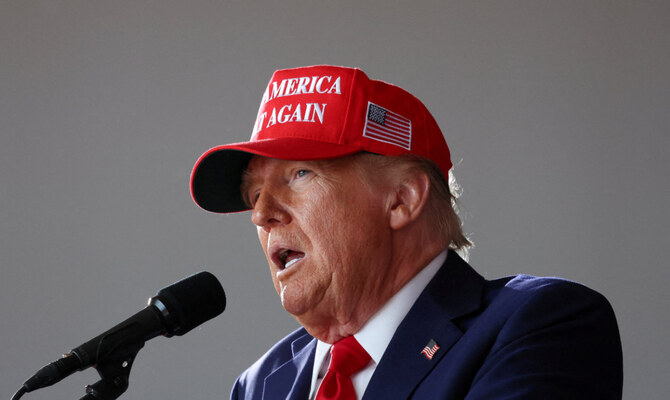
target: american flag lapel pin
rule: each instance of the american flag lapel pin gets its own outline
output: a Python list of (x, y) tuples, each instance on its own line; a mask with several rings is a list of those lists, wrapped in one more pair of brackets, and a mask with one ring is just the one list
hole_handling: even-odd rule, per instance
[(428, 360), (432, 360), (435, 354), (439, 349), (440, 347), (434, 339), (431, 339), (421, 352)]

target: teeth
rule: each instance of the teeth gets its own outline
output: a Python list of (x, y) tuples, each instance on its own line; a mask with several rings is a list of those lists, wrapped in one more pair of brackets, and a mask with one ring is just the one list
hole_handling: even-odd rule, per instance
[(304, 253), (286, 248), (278, 251), (276, 258), (284, 265), (280, 267), (282, 269), (289, 268), (298, 261), (302, 259), (305, 255)]

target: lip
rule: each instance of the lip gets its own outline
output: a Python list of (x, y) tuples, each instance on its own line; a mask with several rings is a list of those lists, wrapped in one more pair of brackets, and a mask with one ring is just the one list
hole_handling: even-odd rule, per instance
[(276, 272), (276, 276), (278, 280), (283, 280), (287, 279), (295, 272), (299, 270), (300, 265), (304, 260), (306, 257), (306, 255), (301, 258), (295, 261), (287, 268), (282, 267), (282, 268), (277, 270)]
[[(306, 254), (292, 245), (283, 243), (275, 243), (270, 246), (269, 251), (271, 261), (277, 271), (281, 272), (292, 269), (303, 260), (306, 256)], [(281, 255), (284, 250), (290, 250), (290, 251), (303, 253), (303, 257), (292, 262), (287, 269), (285, 262), (285, 257), (283, 260)]]
[(281, 259), (280, 254), (282, 249), (289, 248), (282, 244), (274, 244), (270, 246), (269, 251), (271, 261), (275, 268), (280, 271), (284, 269), (284, 264)]

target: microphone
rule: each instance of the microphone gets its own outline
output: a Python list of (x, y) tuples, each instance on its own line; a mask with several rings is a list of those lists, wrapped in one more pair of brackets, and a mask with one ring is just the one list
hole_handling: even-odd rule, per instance
[(100, 335), (73, 349), (62, 357), (42, 368), (23, 384), (22, 391), (25, 393), (54, 384), (75, 372), (80, 371), (104, 361), (109, 357), (125, 353), (136, 354), (146, 341), (160, 335), (168, 337), (183, 335), (204, 322), (216, 317), (224, 311), (226, 304), (225, 293), (220, 283), (214, 275), (206, 271), (202, 271), (159, 290), (155, 296), (149, 299), (148, 306), (134, 315)]

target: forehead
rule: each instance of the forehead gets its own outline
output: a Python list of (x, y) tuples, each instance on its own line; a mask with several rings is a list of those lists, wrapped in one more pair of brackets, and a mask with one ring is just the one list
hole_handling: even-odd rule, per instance
[(246, 175), (259, 174), (262, 170), (267, 169), (274, 167), (285, 166), (292, 161), (278, 159), (256, 155), (251, 157), (251, 158), (244, 172)]
[(261, 156), (254, 155), (250, 160), (244, 172), (243, 171), (242, 182), (244, 183), (248, 181), (260, 179), (268, 175), (270, 175), (291, 167), (298, 163), (308, 166), (315, 162), (313, 161), (297, 161), (283, 160)]
[(301, 161), (276, 159), (262, 156), (254, 155), (250, 160), (243, 174), (242, 179), (243, 184), (250, 181), (260, 179), (277, 174), (281, 174), (287, 170), (295, 168), (306, 168), (318, 170), (324, 172), (344, 171), (350, 169), (354, 163), (352, 157), (348, 156), (324, 160), (307, 160)]

